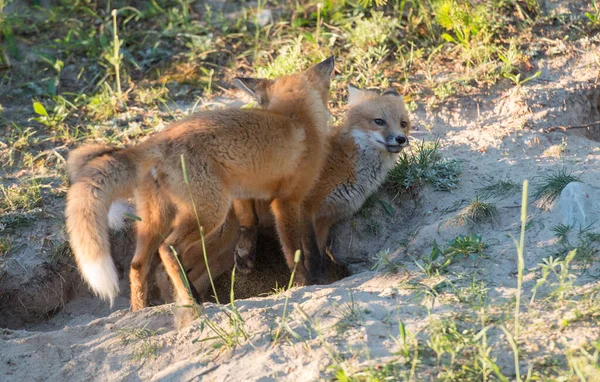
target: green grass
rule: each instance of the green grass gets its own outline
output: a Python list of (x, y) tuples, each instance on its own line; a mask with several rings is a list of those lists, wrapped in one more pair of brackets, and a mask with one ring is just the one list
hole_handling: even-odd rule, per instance
[(377, 272), (389, 273), (394, 274), (399, 272), (403, 267), (402, 263), (395, 262), (390, 259), (390, 250), (388, 249), (386, 250), (382, 250), (377, 253), (374, 258), (374, 264), (371, 268), (371, 270), (375, 270)]
[(421, 142), (415, 145), (412, 153), (402, 152), (395, 167), (389, 173), (385, 184), (387, 189), (394, 193), (397, 196), (407, 192), (415, 192), (421, 187), (426, 184), (431, 185), (435, 190), (448, 191), (452, 190), (458, 187), (458, 182), (461, 171), (458, 161), (454, 160), (447, 160), (443, 159), (439, 151), (439, 140), (432, 142)]
[(477, 189), (477, 193), (484, 199), (500, 199), (500, 200), (509, 198), (517, 194), (520, 189), (519, 185), (509, 179), (503, 179), (498, 181), (487, 185), (481, 188)]
[(10, 186), (0, 185), (0, 213), (3, 213), (19, 211), (28, 212), (35, 208), (40, 206), (42, 201), (40, 185), (38, 181), (31, 181), (27, 183), (15, 184)]
[(434, 241), (432, 250), (426, 256), (422, 257), (423, 265), (416, 263), (428, 276), (433, 276), (447, 272), (448, 267), (457, 260), (464, 259), (476, 260), (482, 257), (486, 246), (482, 239), (482, 236), (473, 233), (469, 236), (460, 235), (453, 239), (445, 246), (441, 246)]
[(484, 223), (494, 223), (498, 215), (497, 207), (492, 203), (484, 201), (477, 194), (475, 197), (459, 214), (452, 218), (450, 222), (457, 225), (469, 225), (471, 226)]
[(149, 360), (157, 357), (161, 346), (151, 338), (158, 334), (158, 331), (151, 331), (145, 327), (139, 328), (131, 327), (129, 328), (122, 328), (118, 330), (121, 341), (121, 345), (126, 347), (130, 346), (132, 347), (132, 351), (130, 355), (131, 360), (136, 362)]
[(567, 185), (572, 182), (578, 182), (580, 178), (577, 176), (572, 175), (572, 172), (563, 167), (557, 170), (544, 175), (534, 183), (534, 192), (533, 197), (540, 207), (548, 208), (560, 194)]

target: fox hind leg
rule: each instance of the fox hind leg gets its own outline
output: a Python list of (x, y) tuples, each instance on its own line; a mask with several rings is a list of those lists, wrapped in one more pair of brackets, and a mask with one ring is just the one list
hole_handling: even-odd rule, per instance
[[(275, 218), (276, 226), (282, 246), (288, 268), (291, 270), (295, 267), (294, 258), (296, 251), (302, 249), (301, 227), (300, 223), (301, 213), (300, 203), (295, 203), (283, 201), (279, 199), (274, 199), (271, 204), (271, 208)], [(295, 282), (299, 285), (306, 285), (310, 283), (309, 276), (302, 257), (297, 266), (296, 271)]]
[[(173, 285), (176, 305), (177, 305), (175, 312), (177, 327), (181, 328), (189, 323), (195, 318), (193, 306), (194, 300), (190, 289), (183, 280), (188, 281), (186, 273), (182, 273), (179, 257), (186, 258), (184, 251), (188, 249), (192, 244), (201, 240), (198, 226), (199, 222), (204, 229), (207, 236), (211, 235), (215, 228), (221, 225), (225, 220), (230, 203), (215, 203), (200, 209), (197, 214), (203, 217), (202, 222), (197, 221), (195, 215), (192, 211), (179, 208), (173, 226), (173, 230), (160, 246), (158, 250), (163, 265)], [(211, 201), (215, 202), (215, 198)]]
[(256, 255), (256, 246), (258, 230), (258, 219), (253, 200), (234, 200), (233, 203), (235, 214), (240, 224), (239, 235), (238, 241), (234, 251), (235, 264), (238, 271), (242, 273), (249, 273), (254, 266)]
[(141, 220), (136, 223), (136, 251), (131, 263), (130, 274), (131, 307), (134, 312), (147, 306), (147, 297), (148, 292), (147, 279), (148, 274), (152, 260), (161, 242), (168, 233), (169, 226), (172, 219), (173, 211), (171, 204), (160, 192), (159, 186), (151, 179), (147, 179), (142, 183), (145, 187), (139, 188), (136, 192), (136, 212)]

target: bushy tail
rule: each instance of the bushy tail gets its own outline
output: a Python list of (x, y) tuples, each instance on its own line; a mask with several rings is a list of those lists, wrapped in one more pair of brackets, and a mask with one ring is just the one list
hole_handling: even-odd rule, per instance
[(135, 158), (133, 149), (115, 149), (95, 145), (83, 147), (72, 152), (67, 163), (68, 173), (72, 184), (67, 194), (66, 217), (66, 224), (71, 246), (81, 273), (93, 291), (101, 298), (110, 302), (111, 306), (119, 292), (118, 276), (110, 253), (108, 212), (111, 204), (115, 199), (130, 196), (137, 185), (138, 164), (143, 162), (142, 158)]

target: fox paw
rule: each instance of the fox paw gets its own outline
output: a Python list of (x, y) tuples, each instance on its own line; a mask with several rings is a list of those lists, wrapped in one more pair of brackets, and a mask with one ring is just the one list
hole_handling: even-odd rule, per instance
[(246, 274), (250, 273), (254, 266), (255, 258), (255, 251), (249, 251), (247, 248), (238, 246), (235, 249), (235, 258), (236, 270), (241, 273)]
[(193, 307), (186, 306), (184, 307), (179, 306), (174, 309), (175, 326), (178, 331), (186, 327), (193, 321), (198, 317), (197, 313)]
[(240, 233), (240, 237), (234, 251), (234, 255), (236, 267), (236, 270), (244, 274), (250, 273), (254, 266), (256, 257), (256, 234), (255, 230), (241, 228)]

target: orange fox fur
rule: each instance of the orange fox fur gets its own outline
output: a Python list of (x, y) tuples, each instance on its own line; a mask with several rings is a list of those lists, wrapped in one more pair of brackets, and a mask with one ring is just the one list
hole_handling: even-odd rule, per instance
[[(81, 273), (94, 292), (111, 303), (119, 291), (117, 273), (110, 255), (108, 236), (108, 211), (112, 201), (134, 195), (138, 214), (136, 251), (131, 265), (132, 307), (135, 311), (145, 305), (145, 281), (152, 254), (157, 250), (174, 287), (178, 304), (192, 303), (179, 274), (179, 267), (172, 249), (185, 258), (190, 245), (196, 246), (200, 238), (198, 226), (202, 226), (208, 240), (224, 224), (234, 199), (248, 199), (269, 200), (287, 263), (292, 268), (294, 253), (297, 249), (304, 249), (305, 257), (310, 258), (311, 227), (302, 218), (302, 205), (319, 174), (328, 152), (328, 114), (327, 106), (330, 78), (333, 68), (332, 57), (306, 71), (272, 80), (239, 79), (265, 105), (264, 109), (229, 109), (204, 112), (175, 123), (136, 146), (124, 149), (88, 146), (76, 150), (69, 156), (68, 169), (72, 183), (67, 195), (66, 218), (70, 242)], [(305, 284), (312, 279), (302, 262), (298, 267), (298, 284)], [(189, 186), (185, 182), (182, 166), (182, 156), (185, 161)]]
[[(349, 90), (348, 109), (345, 124), (339, 127), (330, 140), (330, 150), (318, 180), (304, 203), (303, 211), (311, 216), (315, 226), (320, 254), (324, 253), (329, 232), (332, 225), (358, 211), (364, 202), (383, 182), (388, 172), (394, 165), (401, 149), (407, 145), (411, 126), (410, 119), (401, 96), (393, 88), (382, 93), (371, 90), (360, 90), (350, 85)], [(241, 220), (231, 213), (219, 233), (206, 241), (206, 251), (209, 257), (209, 265), (213, 278), (232, 267), (234, 263), (232, 252), (235, 242), (239, 240), (236, 251), (252, 256), (256, 239), (250, 232), (256, 234), (256, 227), (245, 227)], [(195, 243), (184, 255), (182, 262), (188, 271), (188, 278), (200, 294), (205, 293), (209, 287), (209, 281), (204, 261), (200, 259), (203, 253), (200, 243)], [(273, 226), (266, 201), (255, 201), (256, 217), (247, 218), (246, 222), (259, 221), (262, 226)], [(236, 258), (236, 261), (248, 261), (250, 268), (254, 259)]]

